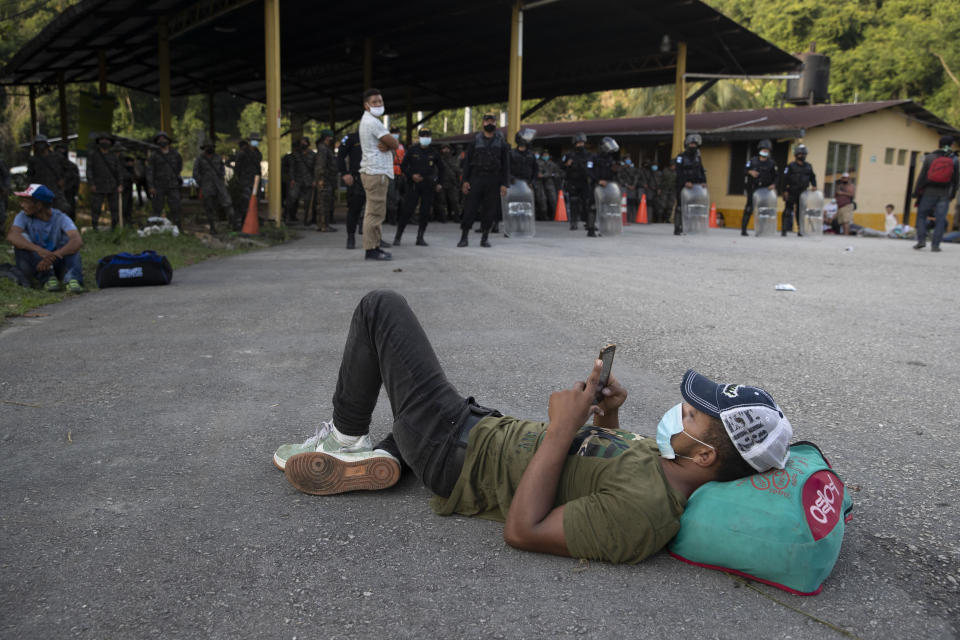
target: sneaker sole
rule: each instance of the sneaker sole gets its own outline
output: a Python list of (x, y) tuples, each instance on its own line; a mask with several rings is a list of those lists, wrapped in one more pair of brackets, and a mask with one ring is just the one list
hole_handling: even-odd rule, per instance
[(387, 488), (396, 484), (400, 477), (401, 470), (398, 462), (391, 458), (381, 456), (355, 461), (345, 461), (324, 453), (310, 452), (293, 456), (286, 461), (284, 472), (288, 481), (301, 492), (313, 495), (329, 495), (360, 490), (377, 490)]
[(275, 467), (281, 471), (285, 471), (285, 461), (277, 456), (276, 452), (273, 457), (273, 463)]

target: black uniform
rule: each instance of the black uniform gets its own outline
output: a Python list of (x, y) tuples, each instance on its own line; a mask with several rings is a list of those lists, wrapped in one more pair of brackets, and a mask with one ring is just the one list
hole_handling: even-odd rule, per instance
[(780, 186), (785, 202), (785, 206), (782, 216), (782, 233), (792, 231), (794, 212), (796, 213), (798, 232), (802, 232), (799, 207), (799, 199), (801, 194), (811, 186), (817, 187), (816, 178), (812, 167), (806, 160), (802, 163), (795, 160), (788, 165), (781, 176)]
[[(417, 144), (407, 148), (401, 165), (401, 169), (408, 182), (408, 187), (401, 209), (394, 244), (398, 244), (405, 228), (409, 222), (418, 203), (420, 204), (418, 227), (417, 244), (424, 244), (423, 236), (431, 215), (434, 196), (442, 178), (444, 168), (438, 153), (435, 149)], [(418, 174), (422, 179), (418, 182), (413, 177)]]
[[(757, 188), (768, 188), (777, 182), (778, 174), (778, 168), (775, 161), (769, 156), (765, 158), (758, 156), (753, 156), (745, 165), (745, 185), (746, 201), (741, 224), (742, 235), (746, 235), (747, 226), (753, 211), (753, 195)], [(752, 170), (757, 171), (759, 175), (755, 178), (748, 173)]]
[(510, 174), (512, 179), (518, 179), (523, 180), (532, 188), (534, 179), (538, 176), (539, 170), (536, 157), (529, 149), (521, 151), (513, 148), (510, 152)]
[(570, 230), (576, 230), (580, 220), (585, 221), (586, 227), (589, 231), (594, 229), (595, 213), (592, 203), (591, 181), (594, 171), (595, 157), (583, 148), (576, 148), (575, 150), (563, 156), (561, 160), (561, 164), (565, 172), (565, 184), (569, 205), (569, 214)]
[(256, 148), (248, 144), (240, 147), (233, 160), (234, 175), (240, 188), (240, 197), (236, 205), (236, 215), (238, 220), (244, 220), (250, 198), (253, 193), (253, 185), (256, 177), (262, 175), (261, 163), (263, 154)]
[(359, 170), (362, 157), (362, 151), (357, 132), (346, 135), (341, 141), (337, 157), (338, 172), (342, 178), (347, 175), (352, 176), (353, 184), (347, 186), (347, 222), (348, 246), (358, 227), (365, 203), (365, 193), (361, 183)]
[(707, 180), (701, 161), (699, 149), (690, 150), (689, 148), (677, 156), (675, 161), (676, 175), (675, 190), (676, 188), (675, 234), (680, 234), (683, 230), (681, 203), (681, 193), (686, 183), (705, 184)]
[(463, 181), (470, 184), (461, 225), (462, 230), (469, 230), (472, 226), (479, 210), (482, 230), (486, 236), (500, 208), (500, 187), (508, 186), (510, 173), (509, 148), (501, 133), (495, 131), (493, 136), (488, 138), (482, 132), (478, 132), (474, 140), (467, 150), (463, 170)]

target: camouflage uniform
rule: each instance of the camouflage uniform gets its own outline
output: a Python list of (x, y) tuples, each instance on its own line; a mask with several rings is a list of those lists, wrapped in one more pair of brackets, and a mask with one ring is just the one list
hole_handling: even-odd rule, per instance
[[(315, 206), (320, 211), (317, 216), (317, 231), (330, 231), (335, 230), (330, 226), (334, 219), (335, 197), (339, 179), (336, 155), (332, 148), (326, 144), (322, 143), (318, 145), (315, 160), (314, 177), (317, 193)], [(332, 141), (332, 131), (329, 136)]]
[(539, 220), (552, 220), (556, 212), (560, 182), (562, 175), (560, 168), (549, 156), (545, 157), (541, 156), (538, 160), (539, 171), (538, 184), (538, 190), (543, 193), (538, 195), (537, 208)]
[(118, 190), (122, 185), (123, 170), (120, 159), (112, 150), (112, 141), (110, 147), (100, 147), (99, 143), (100, 137), (97, 141), (97, 147), (89, 153), (87, 163), (87, 183), (91, 187), (90, 204), (92, 225), (94, 229), (98, 228), (100, 213), (105, 199), (110, 210), (111, 224), (111, 229), (115, 228), (119, 221), (119, 195)]
[[(311, 215), (309, 210), (313, 188), (313, 180), (315, 155), (309, 148), (309, 140), (304, 138), (297, 149), (293, 150), (287, 157), (287, 177), (288, 183), (285, 216), (287, 223), (291, 224), (297, 221), (300, 202), (303, 201), (307, 208), (306, 216)], [(305, 140), (307, 147), (302, 146)]]
[(57, 153), (62, 158), (61, 163), (63, 171), (64, 187), (64, 197), (67, 207), (64, 211), (71, 219), (75, 220), (76, 216), (76, 200), (80, 182), (79, 167), (68, 158), (68, 149), (65, 144), (59, 143), (56, 148)]
[(635, 165), (622, 162), (619, 167), (618, 176), (618, 182), (620, 186), (627, 195), (627, 217), (631, 223), (635, 218), (639, 203), (640, 193), (640, 169)]
[(42, 184), (53, 190), (55, 197), (52, 207), (64, 211), (67, 207), (67, 203), (63, 195), (63, 188), (64, 182), (63, 167), (56, 155), (52, 153), (45, 136), (38, 136), (34, 144), (34, 155), (28, 160), (27, 169), (27, 181), (31, 184)]
[(461, 172), (459, 159), (452, 149), (444, 153), (441, 148), (440, 161), (442, 165), (441, 178), (441, 184), (442, 190), (435, 195), (434, 206), (435, 217), (442, 222), (449, 220), (460, 220)]
[[(171, 223), (181, 226), (181, 214), (180, 201), (182, 182), (181, 174), (183, 166), (183, 160), (179, 152), (169, 147), (165, 154), (161, 149), (151, 151), (146, 166), (146, 179), (148, 191), (151, 195), (153, 216), (161, 217), (165, 203), (169, 208)], [(160, 137), (159, 133), (155, 140)]]
[(199, 186), (211, 233), (215, 232), (216, 212), (216, 207), (218, 203), (228, 217), (233, 218), (232, 223), (236, 228), (236, 219), (231, 200), (224, 181), (225, 167), (221, 157), (217, 154), (204, 152), (199, 155), (194, 163), (193, 176)]
[[(244, 220), (247, 206), (253, 193), (253, 185), (256, 177), (262, 175), (261, 170), (262, 153), (258, 149), (243, 141), (233, 159), (234, 176), (240, 190), (240, 197), (236, 205), (236, 215), (238, 220)], [(258, 140), (260, 136), (250, 138)]]
[(676, 193), (676, 173), (672, 166), (660, 172), (660, 193), (657, 199), (658, 205), (658, 218), (663, 222), (674, 222), (675, 203)]

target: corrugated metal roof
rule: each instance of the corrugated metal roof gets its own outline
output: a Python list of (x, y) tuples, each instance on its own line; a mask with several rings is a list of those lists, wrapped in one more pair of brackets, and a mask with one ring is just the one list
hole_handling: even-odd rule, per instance
[[(419, 0), (415, 6), (394, 0), (312, 1), (281, 1), (282, 108), (326, 121), (332, 105), (357, 111), (363, 88), (364, 38), (374, 38), (373, 84), (383, 90), (388, 112), (402, 112), (407, 106), (422, 111), (506, 101), (512, 0)], [(0, 74), (0, 84), (54, 84), (61, 72), (66, 82), (96, 82), (100, 49), (107, 55), (107, 82), (156, 94), (158, 90), (157, 55), (157, 20), (162, 16), (169, 18), (173, 34), (170, 43), (173, 96), (224, 91), (251, 100), (264, 101), (264, 16), (262, 3), (248, 0), (207, 0), (201, 3), (178, 0), (85, 0), (65, 11), (16, 53)], [(675, 74), (675, 52), (660, 52), (661, 38), (688, 42), (688, 71), (700, 73), (767, 73), (797, 69), (799, 61), (698, 0), (563, 0), (524, 11), (523, 94), (525, 99), (673, 83)]]
[[(688, 114), (687, 119), (687, 132), (699, 132), (706, 141), (734, 140), (745, 139), (754, 140), (769, 136), (782, 138), (802, 136), (805, 130), (891, 108), (899, 108), (907, 115), (941, 132), (960, 132), (909, 99), (871, 102), (712, 112)], [(608, 135), (620, 138), (640, 137), (653, 140), (664, 140), (672, 137), (673, 115), (630, 118), (557, 122), (527, 125), (537, 130), (537, 140), (571, 137), (578, 132), (583, 132), (594, 138)], [(444, 139), (451, 142), (460, 142), (472, 139), (472, 134)]]

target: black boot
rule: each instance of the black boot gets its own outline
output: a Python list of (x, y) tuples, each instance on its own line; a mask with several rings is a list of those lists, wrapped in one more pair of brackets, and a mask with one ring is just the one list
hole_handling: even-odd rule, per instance
[(416, 246), (428, 246), (424, 239), (424, 232), (425, 232), (422, 228), (418, 233), (416, 241)]
[(480, 246), (486, 248), (490, 248), (491, 246), (488, 240), (488, 232), (484, 231), (481, 238)]
[(459, 247), (467, 247), (468, 245), (469, 228), (462, 230), (461, 238), (457, 245)]
[(406, 225), (398, 225), (393, 242), (393, 246), (400, 246), (401, 242), (401, 238)]
[(347, 235), (346, 249), (355, 249), (356, 247), (355, 239), (355, 235), (351, 233)]

